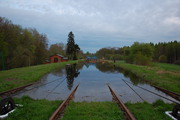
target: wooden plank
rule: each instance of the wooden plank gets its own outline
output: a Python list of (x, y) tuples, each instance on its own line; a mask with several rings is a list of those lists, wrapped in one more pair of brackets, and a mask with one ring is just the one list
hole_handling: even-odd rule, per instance
[(56, 110), (51, 116), (49, 119), (50, 120), (57, 120), (58, 119), (60, 114), (64, 111), (65, 107), (67, 106), (69, 102), (73, 97), (73, 96), (75, 93), (80, 83), (78, 83), (78, 84), (72, 91), (68, 96), (63, 102)]
[(125, 116), (127, 120), (136, 120), (132, 113), (131, 113), (122, 101), (112, 89), (108, 84), (108, 86), (110, 91), (112, 95), (114, 100), (115, 100), (121, 109), (124, 113)]

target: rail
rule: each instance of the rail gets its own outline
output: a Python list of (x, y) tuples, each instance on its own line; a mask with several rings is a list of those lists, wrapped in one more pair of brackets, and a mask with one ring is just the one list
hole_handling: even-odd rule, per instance
[(6, 91), (2, 92), (0, 92), (0, 96), (3, 97), (3, 96), (7, 96), (14, 93), (19, 91), (25, 88), (26, 87), (30, 86), (35, 83), (31, 83), (31, 84), (26, 85), (16, 88)]
[(165, 89), (152, 85), (152, 86), (161, 91), (165, 93), (179, 101), (180, 101), (180, 94), (175, 93), (171, 91)]
[(27, 90), (20, 91), (23, 89), (27, 87), (37, 83), (37, 82), (32, 83), (22, 86), (16, 88), (6, 91), (0, 92), (0, 97), (12, 96), (17, 95), (14, 93), (20, 94), (16, 92), (21, 91), (20, 93), (23, 93), (31, 90), (35, 88), (39, 88), (38, 87), (46, 85), (54, 82), (60, 79), (64, 79), (63, 78), (59, 78), (57, 79), (52, 80), (54, 81), (48, 82), (47, 83), (37, 86), (36, 86)]
[(51, 116), (49, 119), (50, 120), (57, 120), (58, 119), (60, 115), (68, 104), (69, 102), (73, 97), (80, 83), (78, 83), (78, 84), (72, 91), (68, 96), (63, 102), (56, 110)]
[(114, 99), (117, 103), (121, 109), (123, 111), (125, 116), (127, 120), (136, 120), (132, 113), (131, 113), (121, 100), (119, 97), (118, 99), (118, 97), (115, 92), (114, 92), (110, 86), (109, 84), (108, 87)]

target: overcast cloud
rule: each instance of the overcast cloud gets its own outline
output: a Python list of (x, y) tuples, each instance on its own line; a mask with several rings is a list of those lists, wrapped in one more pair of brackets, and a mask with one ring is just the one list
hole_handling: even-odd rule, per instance
[(89, 51), (94, 52), (103, 47), (121, 47), (127, 45), (132, 45), (134, 41), (145, 42), (151, 42), (155, 43), (160, 42), (166, 42), (174, 40), (180, 41), (180, 0), (0, 0), (0, 16), (10, 19), (13, 23), (21, 25), (24, 27), (30, 27), (35, 28), (41, 33), (45, 33), (49, 40), (49, 44), (60, 42), (67, 43), (67, 34), (72, 30), (75, 36), (75, 41), (80, 47), (84, 52)]

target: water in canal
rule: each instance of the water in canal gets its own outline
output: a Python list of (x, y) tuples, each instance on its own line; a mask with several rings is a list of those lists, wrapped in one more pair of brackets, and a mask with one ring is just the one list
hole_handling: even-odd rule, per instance
[(149, 85), (142, 80), (138, 78), (134, 75), (126, 71), (125, 71), (118, 67), (111, 64), (106, 63), (106, 64), (99, 63), (93, 64), (95, 63), (78, 63), (80, 64), (68, 65), (64, 68), (58, 69), (44, 76), (40, 81), (33, 85), (24, 89), (17, 94), (16, 97), (20, 97), (24, 95), (27, 95), (35, 99), (61, 100), (64, 100), (75, 86), (79, 83), (81, 83), (80, 84), (75, 94), (75, 98), (74, 101), (112, 101), (112, 97), (110, 92), (107, 86), (108, 83), (112, 88), (124, 102), (125, 102), (129, 101), (133, 103), (146, 101), (150, 103), (151, 103), (157, 100), (157, 99), (161, 99), (166, 102), (171, 102), (167, 100), (154, 94), (144, 90), (139, 87), (141, 87), (158, 94), (167, 98), (175, 101), (174, 99), (160, 91)]

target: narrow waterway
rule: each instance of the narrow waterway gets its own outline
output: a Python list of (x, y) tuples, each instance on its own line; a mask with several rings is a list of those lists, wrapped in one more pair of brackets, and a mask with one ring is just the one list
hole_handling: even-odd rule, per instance
[(139, 87), (141, 87), (158, 94), (172, 100), (176, 101), (174, 99), (144, 82), (144, 81), (140, 79), (134, 75), (126, 71), (125, 71), (118, 67), (111, 64), (106, 64), (96, 63), (98, 64), (89, 63), (83, 64), (85, 63), (78, 63), (80, 64), (68, 65), (64, 68), (58, 69), (44, 76), (40, 81), (33, 85), (24, 89), (17, 94), (16, 97), (20, 97), (24, 95), (30, 96), (32, 98), (37, 99), (60, 100), (64, 100), (66, 97), (75, 86), (79, 83), (81, 83), (80, 84), (75, 94), (75, 98), (74, 101), (112, 101), (112, 97), (110, 92), (107, 86), (108, 83), (112, 88), (124, 102), (125, 102), (129, 101), (133, 103), (146, 101), (150, 103), (151, 103), (157, 100), (157, 99), (161, 99), (166, 102), (170, 102), (170, 101), (159, 96), (144, 90)]

